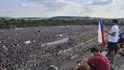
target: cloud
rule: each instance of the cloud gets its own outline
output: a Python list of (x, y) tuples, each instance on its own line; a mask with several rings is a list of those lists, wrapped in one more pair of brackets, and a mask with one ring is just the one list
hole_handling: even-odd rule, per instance
[[(37, 6), (40, 5), (38, 6), (42, 5), (42, 7), (40, 8), (46, 12), (43, 12), (47, 15), (52, 16), (57, 16), (62, 15), (60, 16), (64, 15), (63, 16), (65, 15), (67, 16), (71, 15), (73, 15), (77, 16), (75, 15), (80, 16), (83, 14), (85, 14), (83, 13), (87, 11), (88, 12), (89, 8), (83, 7), (77, 3), (72, 2), (68, 0), (29, 0), (30, 3), (33, 3), (37, 5)], [(25, 6), (27, 5), (23, 4), (21, 5)], [(44, 5), (44, 8), (41, 8), (43, 7)], [(85, 8), (86, 10), (86, 11), (84, 10)]]
[(83, 8), (85, 13), (89, 13), (94, 12), (94, 8), (93, 10), (94, 7), (88, 6), (84, 6)]
[(122, 5), (121, 5), (120, 9), (123, 10), (124, 8), (124, 4)]
[(88, 4), (93, 5), (107, 5), (111, 4), (114, 0), (90, 0)]
[(54, 16), (94, 16), (98, 17), (96, 16), (107, 17), (113, 17), (116, 16), (114, 17), (122, 16), (123, 18), (123, 15), (122, 15), (124, 11), (123, 8), (124, 10), (124, 4), (123, 0), (81, 0), (83, 1), (77, 0), (19, 0), (21, 1), (17, 0), (11, 0), (13, 1), (8, 0), (6, 1), (1, 1), (0, 4), (0, 16), (15, 16), (19, 17), (32, 16), (49, 17)]
[(21, 3), (20, 6), (24, 7), (31, 6), (31, 4), (23, 3)]
[[(43, 10), (47, 11), (44, 13), (50, 12), (48, 13), (55, 12), (54, 14), (57, 15), (58, 14), (62, 14), (60, 13), (65, 14), (72, 14), (73, 16), (73, 14), (77, 15), (81, 15), (85, 13), (89, 13), (94, 11), (93, 10), (90, 6), (82, 6), (84, 5), (78, 2), (72, 2), (72, 0), (28, 0), (30, 3), (40, 5), (42, 5), (46, 8)], [(27, 4), (28, 5), (23, 4), (21, 5), (24, 6), (30, 6)]]
[(70, 2), (63, 0), (28, 0), (31, 2), (37, 3), (41, 5), (43, 5), (47, 8), (50, 8), (47, 10), (53, 10), (51, 9), (55, 10), (65, 7), (70, 4)]

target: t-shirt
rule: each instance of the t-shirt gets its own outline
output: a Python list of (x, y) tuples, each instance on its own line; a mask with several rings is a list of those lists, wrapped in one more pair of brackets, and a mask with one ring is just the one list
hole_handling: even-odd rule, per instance
[(105, 56), (101, 54), (97, 54), (99, 55), (95, 55), (89, 58), (88, 63), (91, 65), (95, 65), (96, 69), (97, 70), (110, 70), (110, 65), (109, 61), (106, 56)]
[(113, 36), (109, 34), (108, 35), (108, 42), (116, 42), (114, 43), (118, 42), (119, 36), (119, 29), (117, 25), (113, 25), (111, 28), (110, 33), (116, 32), (115, 36)]

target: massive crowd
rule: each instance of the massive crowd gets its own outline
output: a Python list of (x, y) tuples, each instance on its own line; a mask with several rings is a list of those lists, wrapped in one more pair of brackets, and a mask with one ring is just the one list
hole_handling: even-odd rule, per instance
[[(72, 51), (67, 52), (69, 53), (60, 52), (63, 50), (68, 49), (75, 45), (75, 39), (77, 43), (80, 40), (77, 40), (78, 38), (87, 36), (90, 34), (95, 34), (97, 29), (97, 26), (93, 25), (88, 25), (82, 26), (76, 25), (78, 26), (46, 26), (36, 27), (18, 28), (4, 29), (0, 29), (0, 61), (1, 65), (5, 66), (8, 70), (43, 70), (47, 70), (47, 67), (52, 64), (58, 64), (58, 60), (60, 62), (70, 55), (70, 54), (72, 55), (73, 54)], [(63, 44), (49, 45), (41, 46), (44, 44), (58, 40), (58, 41), (65, 38), (69, 38), (69, 40)], [(74, 45), (71, 45), (72, 44)]]

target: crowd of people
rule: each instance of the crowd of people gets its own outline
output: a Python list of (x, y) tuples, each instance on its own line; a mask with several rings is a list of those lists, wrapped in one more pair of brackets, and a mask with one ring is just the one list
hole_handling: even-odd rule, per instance
[[(0, 30), (0, 60), (1, 66), (5, 67), (9, 70), (26, 70), (30, 69), (34, 70), (34, 69), (36, 70), (40, 69), (47, 70), (47, 67), (52, 64), (57, 64), (58, 59), (60, 62), (66, 57), (65, 55), (69, 56), (68, 55), (68, 53), (64, 54), (65, 53), (61, 53), (59, 56), (58, 53), (62, 50), (67, 49), (73, 46), (69, 46), (68, 42), (67, 42), (63, 44), (46, 46), (42, 46), (42, 44), (43, 44), (57, 40), (61, 40), (61, 39), (69, 37), (68, 38), (73, 42), (70, 44), (75, 43), (75, 39), (77, 41), (76, 39), (81, 36), (85, 37), (87, 34), (91, 33), (96, 32), (97, 29), (96, 28), (95, 30), (96, 26), (91, 26), (85, 25), (87, 26), (51, 26), (35, 27), (21, 28), (3, 29)], [(74, 41), (74, 42), (72, 41), (73, 39)], [(68, 52), (71, 53), (73, 52)]]
[[(58, 65), (66, 59), (70, 58), (70, 57), (80, 53), (84, 50), (85, 47), (89, 47), (87, 46), (83, 47), (79, 46), (80, 47), (73, 47), (81, 43), (80, 41), (85, 39), (89, 40), (90, 37), (97, 34), (97, 26), (95, 25), (86, 25), (82, 26), (76, 25), (78, 26), (51, 26), (35, 27), (19, 28), (5, 29), (1, 29), (0, 32), (0, 68), (5, 68), (8, 70), (48, 70), (48, 67), (53, 64), (54, 65)], [(104, 32), (106, 32), (108, 35), (108, 53), (107, 57), (102, 55), (98, 47), (95, 47), (91, 48), (92, 57), (91, 55), (88, 60), (83, 62), (82, 61), (76, 62), (79, 64), (73, 69), (76, 70), (110, 70), (110, 62), (114, 64), (117, 70), (121, 67), (118, 63), (120, 62), (119, 59), (122, 59), (123, 61), (123, 49), (120, 53), (120, 48), (124, 42), (123, 37), (124, 32), (120, 33), (120, 38), (119, 35), (119, 29), (117, 25), (118, 21), (116, 20), (112, 20), (112, 24), (110, 32), (105, 29)], [(64, 39), (64, 38), (68, 38), (70, 39), (66, 42), (61, 44), (51, 45), (43, 45), (45, 44)], [(115, 56), (116, 53), (118, 55), (118, 50), (120, 56)], [(69, 70), (71, 70), (74, 68), (69, 68)], [(68, 68), (65, 69), (68, 70)], [(116, 58), (115, 60), (114, 57)]]

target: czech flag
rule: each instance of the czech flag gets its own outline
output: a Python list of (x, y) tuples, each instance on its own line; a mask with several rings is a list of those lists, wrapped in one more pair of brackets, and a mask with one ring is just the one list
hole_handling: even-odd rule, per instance
[(105, 47), (105, 42), (104, 33), (103, 28), (104, 30), (104, 25), (102, 19), (99, 23), (98, 30), (98, 43), (103, 44), (101, 45)]

